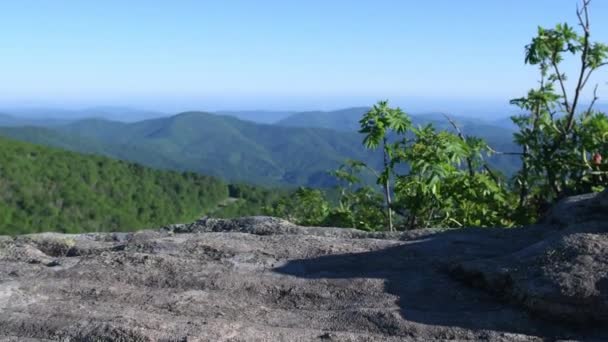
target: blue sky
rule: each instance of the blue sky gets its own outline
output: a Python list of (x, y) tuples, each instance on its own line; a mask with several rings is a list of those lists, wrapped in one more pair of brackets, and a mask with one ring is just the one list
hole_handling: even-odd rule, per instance
[[(506, 104), (509, 98), (522, 94), (535, 83), (536, 71), (523, 65), (523, 47), (535, 32), (537, 25), (551, 26), (563, 20), (575, 24), (575, 0), (428, 0), (424, 1), (394, 0), (313, 0), (135, 1), (104, 1), (21, 0), (0, 2), (0, 105), (47, 105), (73, 107), (100, 105), (122, 105), (163, 110), (204, 109), (325, 109), (368, 104), (380, 98), (390, 98), (402, 105), (431, 110), (443, 103)], [(591, 5), (595, 40), (608, 41), (608, 1), (594, 0)], [(600, 94), (608, 98), (608, 73), (604, 72), (595, 79), (601, 85)]]

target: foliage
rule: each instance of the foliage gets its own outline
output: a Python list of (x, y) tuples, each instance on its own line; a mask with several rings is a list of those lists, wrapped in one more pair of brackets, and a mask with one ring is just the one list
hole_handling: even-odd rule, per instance
[[(512, 118), (521, 130), (515, 136), (515, 140), (522, 148), (522, 158), (523, 166), (516, 178), (516, 184), (519, 194), (519, 210), (532, 218), (542, 214), (550, 204), (566, 196), (600, 189), (606, 186), (606, 163), (590, 163), (590, 157), (599, 156), (607, 150), (608, 120), (604, 114), (593, 111), (593, 106), (598, 97), (594, 90), (592, 103), (581, 110), (581, 101), (587, 83), (594, 72), (608, 63), (608, 45), (591, 41), (591, 36), (588, 10), (589, 0), (585, 0), (582, 7), (577, 13), (582, 33), (567, 24), (558, 24), (553, 30), (539, 27), (537, 34), (526, 48), (525, 63), (539, 67), (540, 80), (538, 88), (531, 89), (525, 97), (515, 99), (511, 101), (526, 113)], [(573, 91), (569, 92), (568, 78), (564, 70), (568, 57), (572, 58), (578, 63), (573, 86)]]
[(424, 227), (471, 226), (491, 226), (511, 224), (504, 216), (508, 207), (508, 196), (503, 184), (495, 173), (484, 167), (484, 154), (489, 152), (487, 145), (479, 139), (460, 136), (448, 131), (437, 132), (431, 125), (421, 128), (413, 129), (414, 139), (404, 139), (395, 145), (396, 162), (403, 162), (409, 165), (409, 173), (398, 176), (395, 193), (397, 201), (396, 207), (405, 219), (404, 226), (408, 228)]
[[(383, 165), (376, 175), (384, 197), (384, 204), (380, 205), (377, 190), (363, 186), (354, 174), (359, 170), (369, 168), (365, 163), (350, 161), (332, 174), (349, 186), (340, 188), (340, 202), (335, 212), (335, 221), (344, 226), (376, 228), (379, 222), (386, 223), (380, 216), (361, 216), (361, 212), (377, 213), (380, 206), (386, 208), (387, 225), (390, 231), (393, 227), (392, 210), (397, 213), (397, 225), (406, 228), (460, 226), (508, 226), (532, 222), (539, 218), (549, 206), (565, 196), (601, 190), (608, 186), (608, 166), (604, 157), (608, 147), (608, 116), (592, 110), (598, 95), (594, 90), (592, 102), (584, 109), (580, 109), (584, 89), (592, 74), (598, 69), (608, 64), (608, 45), (591, 41), (588, 7), (590, 0), (583, 0), (583, 6), (577, 12), (581, 34), (567, 24), (559, 24), (553, 29), (538, 28), (537, 35), (526, 48), (525, 62), (539, 67), (540, 75), (539, 87), (528, 92), (527, 96), (511, 101), (525, 112), (512, 120), (519, 128), (514, 137), (522, 152), (498, 153), (502, 156), (516, 154), (522, 158), (521, 168), (509, 185), (487, 162), (487, 157), (496, 152), (481, 139), (464, 135), (456, 124), (448, 117), (454, 131), (438, 131), (431, 125), (413, 128), (409, 117), (398, 108), (391, 108), (386, 101), (377, 102), (360, 120), (360, 132), (364, 134), (363, 145), (369, 149), (382, 148)], [(578, 63), (573, 91), (568, 93), (567, 76), (562, 70), (567, 57), (575, 57)], [(394, 190), (390, 185), (392, 179), (396, 180)], [(352, 203), (363, 204), (364, 209)], [(397, 141), (391, 143), (389, 136)]]
[(267, 188), (239, 183), (238, 184), (228, 184), (229, 197), (225, 202), (220, 204), (217, 209), (209, 213), (209, 216), (221, 218), (227, 218), (247, 216), (254, 216), (266, 213), (266, 208), (270, 206), (275, 202), (292, 193), (288, 189), (280, 188)]
[(195, 174), (154, 170), (138, 165), (95, 156), (87, 156), (0, 138), (0, 234), (11, 234), (50, 231), (70, 232), (101, 231), (122, 231), (190, 221), (201, 216), (228, 196), (227, 185), (214, 178)]
[[(374, 171), (378, 179), (377, 183), (385, 194), (386, 175), (392, 176), (397, 180), (393, 194), (396, 200), (389, 205), (397, 214), (395, 225), (401, 229), (427, 227), (480, 226), (509, 226), (513, 224), (511, 217), (513, 199), (500, 175), (490, 170), (483, 158), (491, 151), (482, 140), (445, 131), (438, 132), (430, 125), (402, 131), (401, 140), (394, 143), (383, 142), (383, 147), (388, 157), (386, 167), (378, 173)], [(275, 210), (271, 214), (288, 218), (297, 223), (313, 222), (317, 225), (351, 227), (366, 230), (381, 230), (391, 228), (385, 200), (377, 189), (364, 184), (359, 177), (360, 172), (370, 169), (364, 162), (349, 160), (331, 174), (339, 180), (339, 200), (335, 207), (326, 210), (327, 201), (320, 191), (311, 196), (294, 195), (278, 202), (275, 207), (284, 210)], [(314, 202), (324, 210), (298, 210), (298, 203), (304, 203), (307, 208)], [(399, 163), (408, 165), (407, 172), (400, 173)], [(384, 134), (375, 132), (377, 138), (383, 139)]]
[(383, 203), (383, 198), (375, 189), (367, 185), (363, 185), (360, 176), (361, 172), (368, 167), (364, 163), (353, 160), (348, 160), (336, 170), (330, 173), (340, 181), (337, 187), (339, 194), (338, 205), (334, 207), (325, 219), (324, 224), (329, 226), (348, 227), (371, 231), (376, 230), (381, 230), (388, 226), (388, 222)]
[(392, 108), (388, 106), (388, 101), (380, 101), (364, 115), (360, 121), (361, 128), (359, 132), (364, 134), (363, 145), (369, 149), (377, 149), (381, 144), (383, 159), (383, 167), (377, 179), (377, 183), (383, 187), (388, 220), (389, 231), (393, 231), (393, 225), (391, 195), (391, 178), (394, 172), (394, 163), (392, 163), (392, 152), (393, 150), (388, 142), (388, 136), (390, 133), (401, 134), (405, 133), (411, 125), (411, 121), (400, 108)]
[(364, 163), (352, 160), (348, 161), (330, 174), (338, 179), (339, 183), (334, 201), (331, 191), (301, 187), (294, 191), (282, 194), (279, 198), (273, 199), (272, 203), (264, 208), (264, 214), (284, 218), (300, 225), (342, 227), (347, 227), (373, 231), (385, 229), (387, 222), (382, 196), (373, 188), (362, 184), (360, 176), (362, 172), (366, 167)]
[(294, 192), (276, 201), (269, 206), (265, 208), (265, 214), (272, 216), (281, 217), (300, 225), (317, 226), (322, 225), (329, 213), (329, 204), (326, 199), (324, 193), (320, 190), (301, 187)]

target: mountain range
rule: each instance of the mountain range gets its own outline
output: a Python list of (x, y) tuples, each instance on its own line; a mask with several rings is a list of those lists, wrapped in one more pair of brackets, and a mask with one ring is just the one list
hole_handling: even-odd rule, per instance
[(81, 152), (99, 154), (135, 162), (155, 168), (193, 171), (229, 180), (271, 185), (294, 185), (327, 186), (334, 180), (326, 174), (327, 170), (334, 169), (347, 158), (359, 159), (374, 163), (376, 155), (361, 148), (359, 133), (352, 132), (337, 132), (330, 129), (285, 127), (252, 123), (231, 117), (198, 112), (187, 112), (170, 117), (127, 123), (97, 119), (86, 119), (59, 126), (45, 127), (4, 127), (0, 129), (0, 134), (17, 139)]
[[(199, 112), (187, 112), (167, 117), (130, 122), (126, 122), (97, 118), (63, 121), (35, 119), (19, 119), (7, 116), (0, 117), (0, 134), (11, 138), (79, 152), (103, 155), (118, 159), (136, 162), (153, 168), (196, 172), (221, 178), (226, 180), (268, 185), (327, 187), (336, 183), (326, 172), (334, 169), (347, 159), (362, 160), (375, 167), (380, 165), (379, 154), (364, 149), (361, 143), (363, 137), (357, 132), (359, 119), (368, 108), (359, 107), (330, 112), (300, 112), (291, 114), (273, 124), (263, 124), (237, 119), (253, 112), (244, 112), (221, 115)], [(485, 138), (494, 149), (501, 151), (511, 151), (516, 148), (512, 141), (513, 130), (472, 119), (454, 118), (464, 133)], [(414, 125), (433, 124), (440, 129), (452, 129), (448, 121), (439, 113), (411, 115)], [(509, 175), (517, 168), (519, 162), (516, 158), (500, 156), (490, 159), (492, 165)]]
[(13, 122), (28, 122), (31, 124), (44, 126), (54, 122), (59, 123), (65, 123), (79, 120), (85, 118), (96, 118), (127, 122), (132, 122), (166, 116), (169, 114), (155, 111), (135, 109), (126, 107), (106, 106), (98, 106), (83, 109), (73, 110), (58, 108), (33, 107), (15, 108), (4, 108), (0, 109), (0, 125), (4, 125), (2, 120), (10, 120)]
[(297, 113), (298, 112), (292, 111), (279, 111), (257, 110), (253, 110), (237, 111), (231, 110), (233, 111), (220, 111), (214, 112), (214, 114), (221, 115), (225, 115), (235, 117), (242, 120), (265, 124), (274, 124)]

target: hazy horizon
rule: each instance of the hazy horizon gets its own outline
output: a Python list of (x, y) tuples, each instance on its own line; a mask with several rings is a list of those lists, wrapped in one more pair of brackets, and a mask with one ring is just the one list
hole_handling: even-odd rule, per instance
[(179, 100), (174, 103), (159, 103), (158, 100), (142, 101), (104, 102), (77, 102), (73, 103), (36, 101), (22, 102), (0, 102), (0, 111), (13, 110), (18, 111), (54, 109), (56, 110), (79, 111), (94, 109), (105, 110), (117, 110), (121, 109), (138, 110), (167, 113), (177, 113), (187, 111), (225, 112), (253, 112), (258, 111), (277, 112), (333, 111), (348, 108), (367, 107), (381, 99), (389, 99), (393, 105), (398, 106), (407, 111), (426, 112), (448, 111), (473, 112), (471, 116), (475, 116), (484, 111), (490, 111), (492, 115), (516, 109), (506, 101), (490, 100), (445, 99), (403, 98), (361, 97), (357, 99), (343, 98), (318, 99), (300, 98), (291, 98), (274, 100), (268, 99), (251, 99), (247, 101), (236, 99), (213, 100), (209, 101), (192, 99)]
[[(127, 121), (136, 121), (175, 115), (183, 112), (196, 111), (230, 115), (255, 122), (268, 123), (275, 122), (268, 119), (268, 114), (277, 113), (289, 114), (303, 112), (314, 112), (318, 111), (327, 112), (360, 107), (370, 107), (369, 103), (354, 105), (347, 105), (336, 107), (325, 107), (285, 108), (281, 107), (259, 108), (253, 107), (249, 108), (227, 107), (214, 108), (193, 106), (172, 110), (165, 108), (125, 105), (102, 105), (80, 106), (34, 105), (36, 104), (9, 106), (0, 104), (0, 114), (10, 115), (18, 118), (35, 119), (79, 119), (95, 117), (112, 120)], [(512, 105), (493, 102), (453, 102), (446, 100), (443, 102), (420, 102), (415, 105), (410, 105), (405, 101), (395, 101), (394, 105), (398, 105), (410, 115), (420, 115), (436, 113), (446, 113), (456, 117), (481, 119), (490, 122), (505, 119), (522, 111)], [(608, 102), (597, 102), (594, 108), (601, 111), (608, 111)], [(136, 116), (128, 116), (129, 112)], [(275, 114), (269, 117), (277, 117)], [(126, 118), (121, 116), (127, 114)]]

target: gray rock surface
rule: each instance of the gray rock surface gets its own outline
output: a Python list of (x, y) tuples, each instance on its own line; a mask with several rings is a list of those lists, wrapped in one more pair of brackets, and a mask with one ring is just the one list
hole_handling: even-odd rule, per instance
[(608, 191), (600, 194), (578, 196), (565, 199), (556, 205), (543, 221), (548, 225), (539, 229), (543, 232), (541, 240), (529, 239), (526, 247), (494, 258), (477, 259), (459, 263), (453, 267), (452, 274), (467, 281), (472, 285), (487, 289), (544, 317), (567, 322), (576, 322), (580, 324), (601, 324), (608, 325)]
[[(348, 229), (303, 228), (278, 219), (258, 217), (229, 220), (205, 219), (189, 224), (131, 233), (64, 235), (51, 233), (0, 238), (0, 341), (381, 341), (484, 340), (501, 341), (608, 340), (608, 213), (604, 194), (564, 201), (561, 210), (552, 212), (542, 225), (513, 229), (422, 230), (398, 234), (369, 233)], [(576, 213), (576, 220), (565, 214)]]

